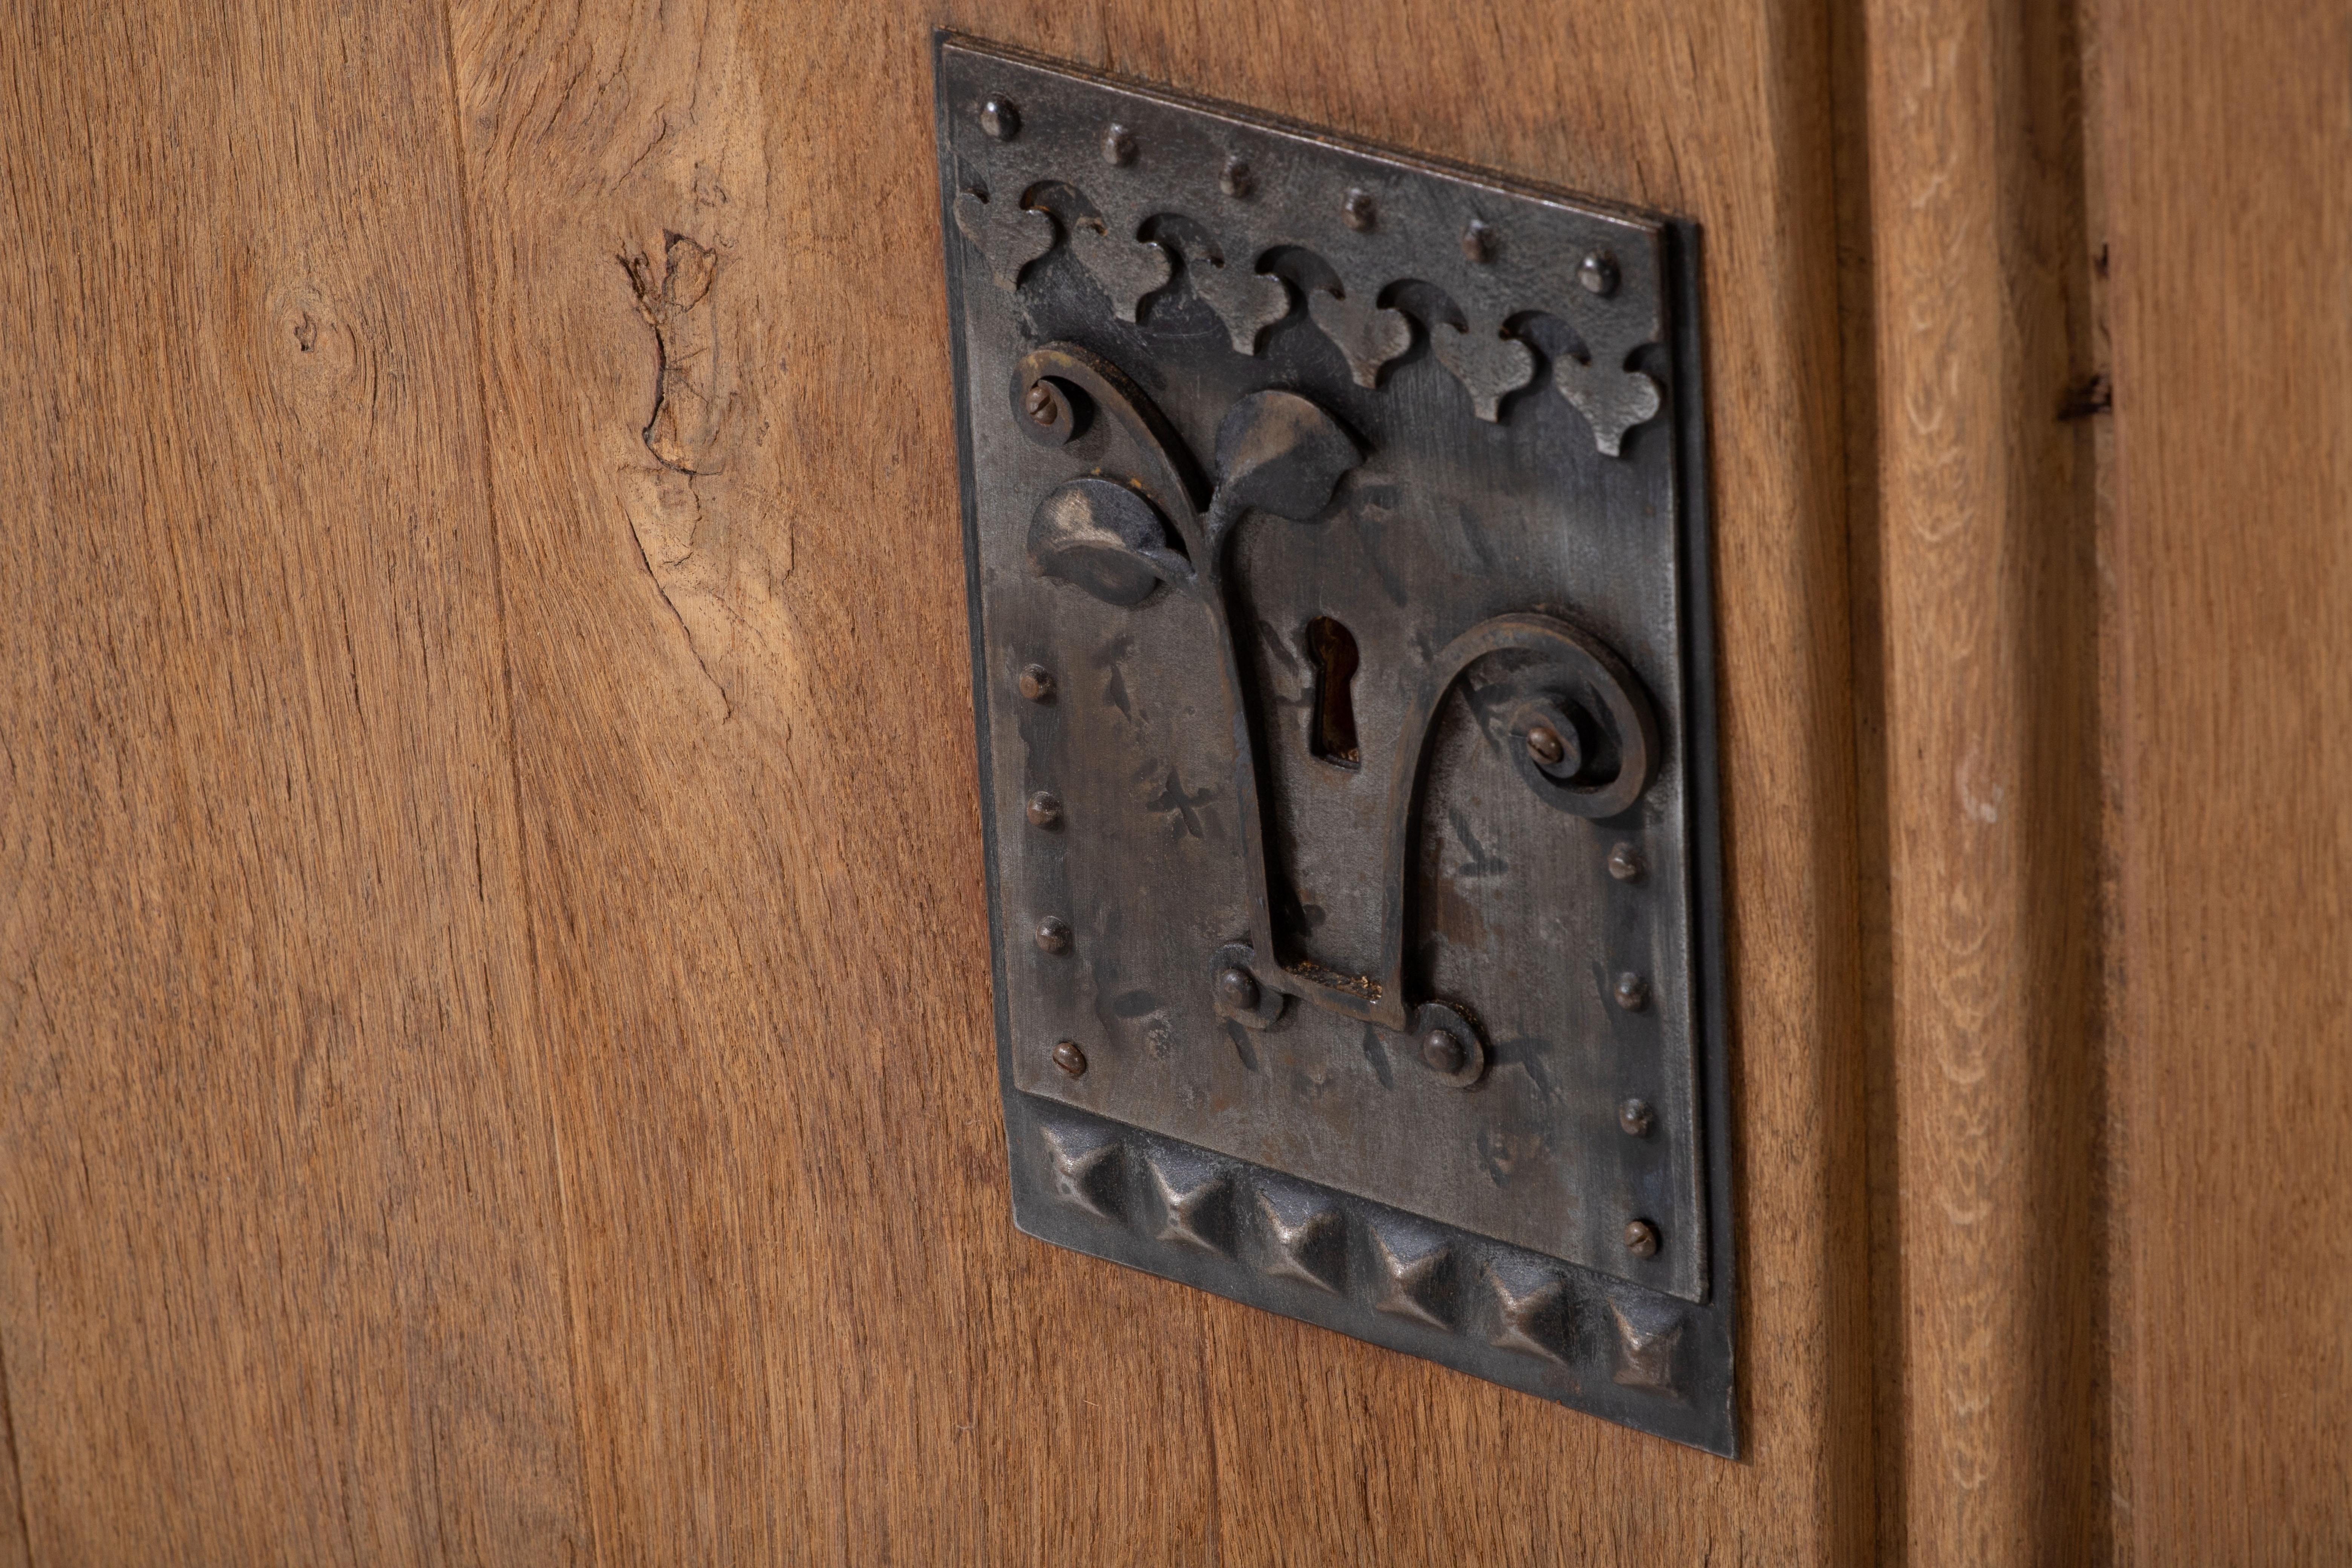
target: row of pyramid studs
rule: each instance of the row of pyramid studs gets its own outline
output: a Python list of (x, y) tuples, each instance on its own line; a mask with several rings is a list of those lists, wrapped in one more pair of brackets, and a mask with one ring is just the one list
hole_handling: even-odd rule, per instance
[[(1344, 1279), (1346, 1214), (1338, 1203), (1306, 1189), (1252, 1184), (1267, 1246), (1258, 1271), (1336, 1295)], [(1234, 1184), (1227, 1172), (1213, 1164), (1146, 1150), (1139, 1158), (1160, 1210), (1153, 1239), (1223, 1258), (1235, 1256)], [(1463, 1328), (1447, 1314), (1445, 1287), (1454, 1261), (1449, 1244), (1371, 1224), (1367, 1226), (1380, 1273), (1374, 1310), (1449, 1333)], [(1055, 1199), (1084, 1213), (1118, 1224), (1127, 1220), (1125, 1143), (1049, 1122), (1041, 1131)], [(1496, 1331), (1488, 1341), (1496, 1348), (1565, 1366), (1568, 1281), (1538, 1270), (1515, 1280), (1491, 1269), (1486, 1275), (1494, 1298)], [(1612, 1379), (1622, 1385), (1670, 1394), (1675, 1393), (1674, 1365), (1683, 1327), (1680, 1315), (1642, 1310), (1611, 1300), (1616, 1353)]]

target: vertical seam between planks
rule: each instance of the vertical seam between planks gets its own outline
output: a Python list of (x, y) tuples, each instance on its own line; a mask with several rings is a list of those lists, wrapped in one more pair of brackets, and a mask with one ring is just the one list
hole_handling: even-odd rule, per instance
[(1884, 746), (1886, 714), (1884, 664), (1883, 502), (1878, 465), (1875, 283), (1865, 0), (1835, 0), (1825, 9), (1830, 34), (1828, 83), (1838, 257), (1839, 388), (1845, 512), (1852, 766), (1854, 797), (1856, 1011), (1864, 1102), (1864, 1306), (1866, 1321), (1869, 1449), (1864, 1558), (1883, 1562), (1905, 1538), (1905, 1428), (1887, 1415), (1900, 1409), (1906, 1369), (1899, 1207), (1895, 1203), (1893, 1131), (1890, 911), (1891, 822)]

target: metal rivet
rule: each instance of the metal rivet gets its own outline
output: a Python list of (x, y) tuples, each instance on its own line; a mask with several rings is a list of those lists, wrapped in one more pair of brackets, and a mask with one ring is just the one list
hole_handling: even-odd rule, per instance
[(1644, 866), (1638, 851), (1631, 843), (1620, 843), (1612, 848), (1608, 862), (1608, 869), (1612, 878), (1621, 881), (1630, 881), (1641, 877)]
[(1057, 796), (1049, 792), (1041, 791), (1032, 795), (1026, 804), (1026, 816), (1032, 825), (1041, 828), (1053, 826), (1059, 821), (1062, 812), (1062, 805)]
[(1475, 264), (1485, 264), (1492, 259), (1495, 239), (1494, 231), (1491, 226), (1482, 221), (1473, 219), (1466, 226), (1462, 236), (1461, 247), (1465, 258)]
[(1040, 921), (1034, 932), (1036, 944), (1042, 951), (1050, 953), (1061, 953), (1069, 950), (1072, 940), (1072, 931), (1067, 922), (1057, 917), (1048, 916)]
[(1055, 690), (1055, 680), (1052, 673), (1041, 665), (1031, 664), (1023, 669), (1017, 679), (1018, 690), (1024, 699), (1036, 702), (1042, 702), (1051, 698)]
[(1343, 200), (1342, 217), (1348, 227), (1360, 232), (1372, 229), (1376, 219), (1376, 206), (1370, 193), (1360, 188), (1350, 188)]
[(1624, 1227), (1623, 1237), (1626, 1248), (1633, 1256), (1645, 1258), (1654, 1256), (1659, 1250), (1660, 1237), (1656, 1228), (1647, 1220), (1636, 1219), (1628, 1222)]
[(1648, 984), (1639, 975), (1629, 972), (1620, 975), (1614, 989), (1615, 1000), (1627, 1010), (1640, 1010), (1645, 1006), (1649, 998)]
[(1242, 158), (1235, 156), (1228, 159), (1220, 175), (1219, 185), (1223, 194), (1234, 198), (1245, 198), (1254, 193), (1255, 176), (1250, 165)]
[(1107, 130), (1101, 143), (1102, 155), (1106, 163), (1115, 165), (1124, 165), (1132, 162), (1135, 155), (1135, 143), (1131, 132), (1122, 124), (1114, 123)]
[(985, 134), (995, 140), (1009, 141), (1017, 134), (1020, 125), (1019, 111), (1011, 100), (999, 97), (992, 97), (983, 103), (980, 112), (980, 123)]
[(1579, 281), (1587, 291), (1597, 296), (1606, 296), (1613, 293), (1618, 284), (1618, 273), (1614, 260), (1607, 252), (1597, 251), (1587, 254), (1581, 260), (1577, 274)]
[(1255, 1009), (1261, 998), (1260, 986), (1253, 975), (1244, 969), (1236, 966), (1223, 970), (1218, 977), (1217, 984), (1220, 995), (1233, 1007), (1244, 1011)]
[(1617, 1110), (1618, 1121), (1622, 1131), (1633, 1137), (1645, 1137), (1651, 1130), (1654, 1120), (1653, 1109), (1646, 1101), (1637, 1098), (1631, 1098), (1622, 1101)]
[[(1066, 1039), (1055, 1045), (1052, 1054), (1053, 1064), (1066, 1075), (1072, 1078), (1082, 1076), (1087, 1069), (1087, 1060), (1084, 1052), (1076, 1042)], [(1651, 1248), (1654, 1251), (1654, 1240)]]
[(1424, 1036), (1421, 1043), (1421, 1056), (1425, 1065), (1441, 1075), (1451, 1075), (1460, 1071), (1467, 1060), (1467, 1053), (1461, 1040), (1449, 1030), (1433, 1029)]
[(1528, 731), (1526, 742), (1531, 758), (1542, 767), (1557, 766), (1566, 756), (1566, 749), (1561, 737), (1549, 726), (1538, 725)]
[(1051, 426), (1056, 423), (1059, 416), (1058, 400), (1053, 390), (1041, 380), (1030, 388), (1024, 399), (1024, 410), (1033, 422), (1044, 426)]

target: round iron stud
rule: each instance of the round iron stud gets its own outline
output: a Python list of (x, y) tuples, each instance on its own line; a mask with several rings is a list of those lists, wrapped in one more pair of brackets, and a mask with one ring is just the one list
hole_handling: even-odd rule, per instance
[(1639, 1138), (1647, 1136), (1654, 1123), (1654, 1110), (1648, 1102), (1638, 1098), (1629, 1098), (1622, 1102), (1618, 1109), (1618, 1121), (1622, 1131), (1629, 1136)]
[(1643, 863), (1637, 848), (1630, 843), (1620, 843), (1612, 848), (1608, 862), (1610, 876), (1620, 881), (1632, 881), (1640, 878), (1643, 870)]
[(1048, 828), (1055, 826), (1061, 819), (1063, 808), (1059, 798), (1050, 792), (1041, 791), (1031, 795), (1026, 804), (1026, 816), (1033, 826), (1041, 828)]
[(1623, 1237), (1626, 1249), (1634, 1257), (1645, 1258), (1655, 1256), (1660, 1247), (1660, 1236), (1654, 1226), (1643, 1218), (1628, 1221), (1623, 1229)]
[(982, 104), (979, 117), (981, 126), (984, 133), (995, 141), (1009, 141), (1018, 134), (1021, 118), (1013, 101), (1001, 97), (992, 97)]
[(1461, 1039), (1448, 1029), (1432, 1029), (1422, 1038), (1420, 1049), (1423, 1063), (1438, 1075), (1450, 1077), (1461, 1072), (1467, 1059), (1467, 1053)]
[(1620, 975), (1615, 984), (1613, 993), (1615, 999), (1622, 1007), (1629, 1011), (1640, 1011), (1647, 1005), (1650, 995), (1649, 984), (1640, 974), (1628, 972)]
[(1375, 226), (1377, 211), (1373, 197), (1370, 193), (1360, 188), (1351, 188), (1346, 194), (1342, 205), (1342, 218), (1349, 228), (1360, 232), (1369, 231)]
[(1041, 665), (1032, 664), (1023, 668), (1017, 679), (1018, 690), (1023, 698), (1033, 702), (1044, 702), (1054, 696), (1055, 685), (1052, 673)]
[(1034, 935), (1036, 945), (1044, 952), (1055, 954), (1066, 952), (1072, 945), (1072, 931), (1067, 922), (1057, 917), (1048, 916), (1039, 921)]
[(1055, 1045), (1052, 1053), (1053, 1064), (1064, 1074), (1074, 1079), (1082, 1076), (1087, 1069), (1087, 1059), (1083, 1050), (1075, 1041), (1065, 1039)]
[(1618, 270), (1613, 258), (1604, 251), (1595, 251), (1586, 255), (1578, 267), (1577, 279), (1586, 291), (1596, 296), (1604, 297), (1613, 294), (1618, 286)]

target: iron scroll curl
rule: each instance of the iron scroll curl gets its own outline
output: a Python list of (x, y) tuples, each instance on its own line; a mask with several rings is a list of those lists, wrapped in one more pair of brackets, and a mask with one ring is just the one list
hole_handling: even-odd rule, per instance
[[(1223, 1016), (1253, 1029), (1278, 1023), (1285, 996), (1400, 1035), (1449, 1034), (1464, 1047), (1461, 1064), (1439, 1076), (1465, 1089), (1482, 1078), (1491, 1053), (1475, 1009), (1461, 1000), (1409, 994), (1406, 942), (1417, 806), (1436, 716), (1448, 695), (1484, 659), (1508, 658), (1525, 697), (1510, 715), (1511, 750), (1522, 779), (1546, 803), (1577, 816), (1609, 819), (1631, 809), (1656, 774), (1660, 749), (1654, 709), (1638, 679), (1601, 640), (1558, 616), (1531, 611), (1499, 614), (1458, 635), (1441, 649), (1406, 714), (1387, 792), (1380, 968), (1371, 974), (1341, 973), (1292, 955), (1274, 918), (1255, 716), (1235, 637), (1225, 548), (1247, 515), (1261, 511), (1307, 523), (1327, 509), (1342, 478), (1363, 461), (1358, 440), (1320, 406), (1293, 392), (1268, 389), (1242, 396), (1220, 422), (1211, 485), (1178, 436), (1134, 383), (1106, 359), (1076, 344), (1055, 342), (1020, 359), (1009, 387), (1012, 417), (1033, 442), (1065, 447), (1101, 420), (1111, 431), (1103, 463), (1049, 489), (1034, 509), (1028, 538), (1029, 568), (1115, 605), (1138, 606), (1166, 586), (1198, 601), (1213, 621), (1235, 756), (1234, 788), (1253, 939), (1212, 955)], [(1531, 754), (1530, 736), (1549, 731), (1543, 757)]]

